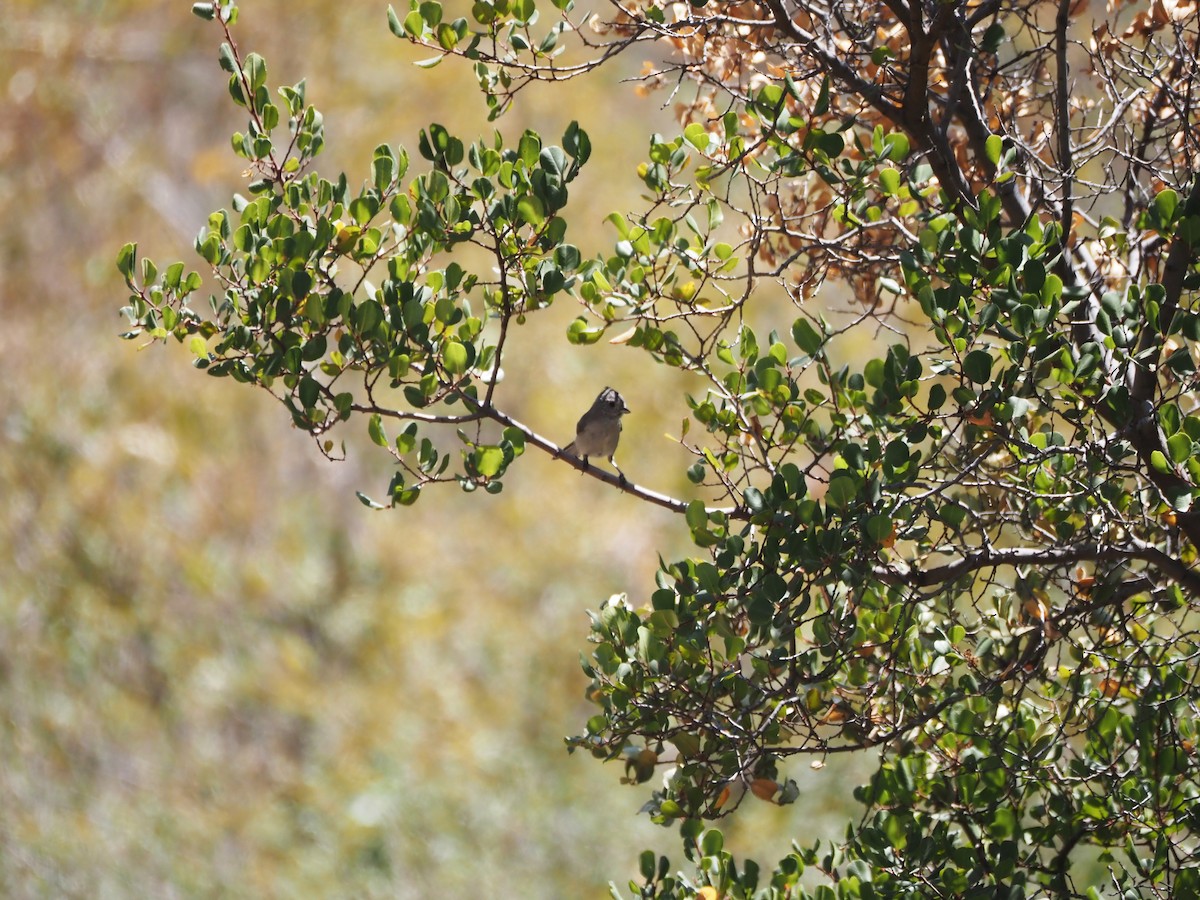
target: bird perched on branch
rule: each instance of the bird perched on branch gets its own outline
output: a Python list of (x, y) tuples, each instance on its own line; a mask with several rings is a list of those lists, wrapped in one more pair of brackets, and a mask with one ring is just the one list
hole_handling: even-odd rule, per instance
[(582, 457), (586, 465), (590, 456), (604, 456), (617, 472), (621, 482), (626, 481), (625, 477), (615, 462), (614, 456), (622, 429), (621, 417), (630, 412), (620, 394), (610, 387), (604, 387), (589, 410), (578, 420), (575, 439), (564, 448), (564, 452)]

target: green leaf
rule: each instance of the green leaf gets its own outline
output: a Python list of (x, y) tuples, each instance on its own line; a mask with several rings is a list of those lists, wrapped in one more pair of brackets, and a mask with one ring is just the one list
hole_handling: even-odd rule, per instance
[(514, 456), (519, 456), (523, 454), (525, 450), (525, 433), (513, 426), (507, 426), (502, 433), (503, 439), (511, 446)]
[(415, 446), (418, 428), (415, 422), (409, 425), (402, 433), (397, 436), (395, 442), (397, 452), (401, 454), (410, 453)]
[(651, 850), (646, 850), (640, 855), (639, 868), (644, 880), (649, 882), (654, 879), (656, 868), (656, 854)]
[(593, 326), (586, 317), (580, 316), (573, 320), (568, 327), (567, 337), (569, 344), (588, 345), (596, 343), (603, 335), (606, 327), (602, 324)]
[(1192, 454), (1192, 440), (1185, 432), (1180, 432), (1171, 436), (1167, 441), (1167, 446), (1170, 457), (1173, 462), (1177, 464), (1181, 464), (1187, 460)]
[(910, 150), (910, 142), (908, 136), (901, 132), (895, 132), (887, 135), (884, 139), (884, 144), (885, 150), (884, 157), (892, 161), (897, 162), (903, 161), (909, 154)]
[(686, 141), (698, 150), (705, 151), (709, 145), (710, 139), (709, 133), (704, 125), (698, 122), (691, 122), (684, 130), (684, 137)]
[(963, 361), (963, 371), (967, 378), (973, 382), (979, 384), (987, 383), (991, 377), (993, 362), (992, 358), (986, 350), (978, 349), (968, 353)]
[(498, 446), (479, 447), (475, 454), (475, 465), (481, 476), (490, 478), (496, 476), (501, 470), (504, 464), (505, 456), (504, 450)]
[(539, 154), (539, 163), (544, 170), (555, 178), (562, 180), (567, 176), (569, 168), (567, 157), (562, 148), (551, 146), (542, 149)]
[(1003, 152), (1003, 140), (1001, 136), (996, 134), (990, 134), (986, 140), (985, 145), (985, 153), (987, 160), (994, 166), (998, 166)]
[(879, 183), (882, 192), (887, 195), (894, 195), (899, 192), (901, 183), (900, 174), (896, 169), (888, 167), (880, 171), (879, 176)]
[(724, 845), (722, 832), (717, 829), (708, 829), (703, 834), (700, 841), (700, 848), (704, 856), (717, 856), (723, 849)]
[(163, 284), (165, 288), (176, 289), (180, 286), (182, 279), (184, 267), (182, 262), (176, 262), (169, 265), (165, 271), (163, 277)]
[(421, 486), (404, 487), (399, 485), (393, 489), (392, 495), (394, 505), (406, 506), (411, 506), (419, 499), (421, 492)]
[(845, 147), (845, 140), (841, 135), (835, 132), (827, 132), (819, 135), (817, 145), (831, 160), (839, 156), (843, 151)]
[(895, 469), (905, 466), (909, 460), (910, 450), (908, 445), (903, 440), (898, 439), (890, 441), (884, 452), (884, 459), (886, 463), (890, 468)]
[(373, 161), (373, 179), (376, 189), (382, 192), (390, 185), (395, 175), (395, 158), (388, 145), (382, 145), (376, 149)]
[(1027, 290), (1031, 293), (1040, 293), (1044, 285), (1047, 274), (1045, 265), (1039, 260), (1031, 258), (1022, 269), (1022, 279)]
[(261, 55), (251, 52), (246, 56), (244, 64), (244, 73), (252, 91), (255, 92), (265, 84), (267, 73), (267, 69), (265, 61)]
[(457, 340), (450, 339), (443, 344), (442, 356), (443, 366), (450, 375), (460, 375), (467, 371), (469, 360), (467, 348)]
[(590, 158), (591, 152), (590, 138), (584, 130), (579, 127), (578, 122), (572, 120), (563, 135), (563, 147), (575, 160), (578, 165), (583, 165)]
[(580, 265), (581, 259), (580, 251), (574, 245), (568, 244), (562, 244), (555, 248), (554, 255), (554, 259), (557, 266), (563, 270), (569, 272), (574, 271)]
[(298, 396), (303, 408), (310, 409), (316, 406), (320, 395), (320, 385), (311, 376), (307, 375), (300, 381), (298, 388)]
[(891, 536), (894, 525), (893, 521), (889, 516), (878, 514), (869, 517), (866, 524), (866, 531), (869, 538), (876, 544), (881, 544)]
[(393, 7), (389, 4), (387, 11), (387, 18), (390, 31), (398, 38), (407, 38), (408, 36), (403, 24)]
[(1157, 194), (1153, 202), (1154, 208), (1161, 222), (1169, 225), (1174, 219), (1175, 213), (1178, 207), (1179, 198), (1177, 192), (1169, 188), (1167, 188)]
[(964, 506), (953, 502), (941, 507), (938, 511), (938, 516), (942, 521), (953, 529), (957, 531), (965, 520), (967, 515), (968, 511)]
[(831, 79), (827, 74), (823, 79), (813, 110), (814, 116), (821, 116), (828, 112), (830, 103), (830, 99)]
[(380, 447), (387, 447), (389, 443), (388, 437), (383, 427), (380, 414), (376, 413), (371, 416), (368, 426), (368, 431), (371, 441)]
[(754, 101), (761, 115), (772, 120), (783, 106), (785, 95), (784, 89), (772, 82), (763, 86), (759, 91)]
[(1048, 273), (1045, 278), (1041, 291), (1041, 298), (1044, 304), (1048, 305), (1053, 302), (1062, 298), (1063, 284), (1061, 277), (1054, 273)]
[(238, 66), (235, 54), (230, 44), (223, 42), (219, 48), (218, 56), (221, 69), (231, 74), (236, 74), (238, 70)]
[(356, 491), (356, 496), (363, 505), (375, 510), (382, 510), (387, 508), (387, 507), (373, 500), (361, 491)]
[(1165, 363), (1174, 373), (1180, 376), (1186, 376), (1195, 371), (1195, 366), (1189, 347), (1178, 347), (1167, 359)]
[(435, 0), (425, 0), (418, 5), (418, 11), (424, 21), (432, 28), (436, 27), (442, 20), (443, 9), (441, 4)]
[(1174, 483), (1163, 488), (1163, 493), (1168, 502), (1175, 511), (1186, 512), (1190, 509), (1193, 501), (1192, 490), (1186, 483)]
[(852, 504), (859, 495), (862, 480), (848, 471), (840, 471), (834, 473), (830, 480), (825, 499), (828, 506), (837, 509), (843, 509)]
[(517, 211), (520, 218), (528, 224), (535, 227), (540, 226), (545, 220), (545, 210), (541, 199), (531, 193), (520, 198), (517, 204)]
[(981, 48), (987, 53), (996, 53), (1002, 43), (1005, 36), (1005, 30), (1003, 24), (999, 22), (993, 22), (986, 30), (981, 41)]
[(810, 356), (816, 356), (825, 341), (806, 318), (801, 317), (795, 320), (792, 327), (792, 335), (795, 342), (800, 349)]
[(124, 245), (119, 252), (116, 262), (116, 266), (119, 272), (124, 276), (127, 281), (131, 281), (134, 270), (136, 266), (137, 256), (137, 243), (133, 242), (129, 242)]

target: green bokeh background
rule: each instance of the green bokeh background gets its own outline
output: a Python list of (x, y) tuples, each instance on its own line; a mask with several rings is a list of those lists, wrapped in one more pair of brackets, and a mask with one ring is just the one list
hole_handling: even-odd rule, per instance
[[(217, 65), (218, 29), (190, 15), (188, 2), (12, 2), (0, 21), (0, 606), (0, 893), (9, 897), (600, 897), (635, 875), (643, 847), (678, 854), (676, 836), (635, 814), (649, 789), (620, 786), (621, 768), (566, 754), (561, 738), (583, 729), (587, 610), (623, 591), (639, 606), (650, 593), (657, 562), (691, 552), (682, 518), (642, 504), (533, 451), (513, 468), (499, 497), (432, 490), (413, 510), (369, 512), (353, 493), (385, 494), (390, 462), (354, 427), (343, 432), (349, 459), (330, 464), (269, 397), (193, 370), (185, 350), (120, 341), (125, 290), (112, 262), (122, 242), (137, 239), (143, 254), (200, 268), (190, 243), (207, 216), (247, 182), (228, 135), (245, 127)], [(467, 139), (492, 129), (466, 66), (412, 67), (425, 56), (388, 33), (384, 3), (257, 0), (243, 8), (238, 43), (267, 57), (272, 85), (308, 78), (308, 98), (326, 114), (324, 173), (366, 177), (372, 147), (384, 141), (415, 148), (417, 130), (435, 120)], [(537, 430), (565, 443), (579, 414), (605, 383), (619, 387), (632, 408), (618, 461), (631, 479), (688, 498), (687, 455), (664, 434), (678, 434), (686, 378), (623, 346), (570, 347), (563, 334), (579, 309), (562, 300), (518, 332), (506, 360), (501, 405)], [(637, 207), (636, 173), (650, 131), (675, 129), (661, 95), (643, 99), (619, 79), (637, 73), (640, 55), (564, 86), (531, 88), (498, 126), (508, 136), (533, 127), (555, 143), (573, 117), (591, 134), (595, 150), (568, 208), (572, 240), (590, 254), (612, 244), (605, 214)], [(779, 810), (750, 797), (729, 827), (732, 850), (771, 862), (796, 838), (838, 834), (860, 773), (832, 760), (827, 769), (789, 771), (804, 787), (799, 804)]]

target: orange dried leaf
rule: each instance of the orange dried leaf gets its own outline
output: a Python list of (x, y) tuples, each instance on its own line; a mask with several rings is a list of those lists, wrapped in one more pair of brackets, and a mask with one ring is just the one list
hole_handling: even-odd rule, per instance
[(732, 784), (726, 784), (722, 789), (713, 805), (718, 809), (722, 808), (729, 802), (732, 792)]
[(751, 781), (750, 786), (751, 792), (757, 797), (762, 800), (771, 801), (780, 788), (779, 784), (774, 780), (763, 778), (756, 778)]
[(882, 546), (889, 549), (895, 545), (897, 537), (895, 522), (893, 521), (892, 526), (889, 533), (882, 542)]
[(846, 704), (839, 702), (834, 702), (819, 719), (818, 721), (828, 724), (839, 724), (845, 722), (849, 715), (849, 710)]

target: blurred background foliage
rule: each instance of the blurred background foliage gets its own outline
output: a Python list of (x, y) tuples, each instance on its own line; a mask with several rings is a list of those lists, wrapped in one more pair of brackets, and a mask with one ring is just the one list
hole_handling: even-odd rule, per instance
[[(354, 490), (383, 495), (391, 472), (363, 436), (347, 434), (348, 461), (329, 464), (271, 400), (193, 371), (183, 348), (141, 350), (119, 339), (124, 289), (112, 263), (121, 242), (138, 239), (144, 255), (198, 264), (190, 244), (199, 227), (245, 183), (228, 135), (244, 126), (217, 67), (218, 32), (189, 14), (190, 2), (13, 0), (0, 25), (0, 377), (0, 892), (9, 897), (242, 896), (459, 896), (598, 897), (635, 874), (641, 848), (674, 849), (676, 837), (635, 814), (645, 790), (620, 787), (621, 768), (566, 754), (562, 741), (590, 715), (578, 662), (587, 634), (586, 611), (618, 591), (644, 603), (659, 560), (689, 553), (685, 524), (534, 453), (519, 463), (496, 498), (440, 492), (409, 510), (373, 513), (355, 501)], [(427, 73), (410, 65), (419, 55), (387, 32), (384, 4), (259, 1), (244, 9), (238, 43), (266, 56), (275, 85), (308, 77), (309, 97), (326, 115), (324, 173), (366, 177), (372, 148), (384, 140), (414, 148), (417, 130), (436, 120), (467, 139), (492, 130), (467, 70), (448, 63)], [(616, 346), (570, 347), (562, 335), (578, 311), (562, 301), (522, 330), (506, 360), (505, 407), (541, 432), (564, 441), (600, 386), (617, 385), (633, 408), (619, 460), (631, 479), (687, 497), (686, 454), (663, 436), (677, 431), (683, 375), (645, 367), (645, 357)], [(595, 151), (568, 209), (572, 236), (589, 253), (612, 243), (605, 214), (637, 205), (636, 167), (651, 131), (673, 127), (659, 97), (639, 98), (627, 83), (640, 59), (597, 76), (526, 93), (498, 126), (508, 136), (532, 126), (554, 141), (573, 117), (591, 133)], [(858, 774), (834, 763), (806, 779), (800, 804), (782, 809), (748, 799), (726, 842), (738, 855), (784, 853), (792, 836), (839, 832)]]

